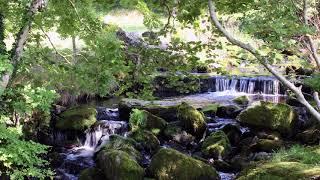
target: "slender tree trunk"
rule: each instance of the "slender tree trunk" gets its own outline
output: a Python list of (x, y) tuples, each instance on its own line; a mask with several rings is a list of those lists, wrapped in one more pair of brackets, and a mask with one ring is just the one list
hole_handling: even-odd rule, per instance
[[(28, 39), (31, 28), (32, 23), (35, 15), (41, 8), (43, 8), (45, 1), (41, 0), (33, 0), (30, 6), (27, 10), (23, 17), (22, 16), (23, 20), (22, 26), (20, 30), (17, 35), (11, 56), (11, 63), (13, 67), (13, 71), (4, 73), (4, 74), (1, 78), (0, 85), (0, 89), (5, 90), (8, 85), (9, 84), (11, 79), (15, 76), (16, 73), (18, 68), (18, 64), (21, 58), (23, 51), (23, 49), (27, 40)], [(0, 96), (2, 94), (1, 90), (0, 92)]]
[(229, 42), (245, 50), (246, 50), (255, 56), (260, 63), (271, 73), (283, 84), (293, 92), (296, 96), (299, 102), (303, 104), (314, 117), (319, 121), (320, 121), (320, 114), (305, 98), (301, 90), (301, 87), (297, 87), (283, 76), (283, 75), (275, 70), (268, 62), (268, 57), (265, 57), (261, 55), (259, 51), (249, 44), (244, 43), (236, 39), (230, 34), (226, 31), (226, 29), (222, 26), (217, 17), (215, 4), (212, 0), (208, 0), (209, 6), (209, 11), (211, 19), (216, 28), (227, 38)]

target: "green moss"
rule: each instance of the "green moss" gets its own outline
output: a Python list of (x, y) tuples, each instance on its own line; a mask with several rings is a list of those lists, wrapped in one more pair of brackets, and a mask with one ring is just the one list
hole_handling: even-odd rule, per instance
[(98, 165), (104, 174), (107, 179), (128, 180), (142, 180), (144, 176), (144, 169), (138, 164), (136, 160), (132, 158), (129, 154), (123, 151), (119, 150), (105, 150), (98, 153), (97, 160)]
[(79, 107), (75, 107), (68, 110), (62, 113), (56, 123), (56, 128), (60, 129), (61, 130), (70, 130), (83, 131), (91, 126), (96, 122), (96, 118), (97, 112), (95, 108), (87, 106), (81, 106)]
[(238, 118), (241, 122), (251, 126), (262, 128), (267, 128), (273, 130), (278, 130), (281, 134), (291, 133), (294, 127), (296, 121), (295, 121), (297, 116), (294, 110), (291, 106), (284, 104), (278, 103), (280, 104), (275, 104), (268, 102), (264, 102), (260, 101), (262, 102), (257, 102), (253, 104), (244, 111), (239, 114)]
[(105, 180), (104, 176), (100, 170), (95, 168), (88, 168), (82, 171), (81, 172), (79, 178), (79, 180)]
[(146, 129), (154, 133), (154, 134), (158, 134), (164, 130), (167, 124), (167, 122), (163, 119), (154, 115), (153, 116), (150, 112), (143, 110), (134, 109), (131, 114), (129, 122), (131, 127), (133, 130), (141, 128), (142, 129)]
[(205, 139), (202, 145), (201, 150), (204, 156), (208, 157), (212, 157), (218, 159), (219, 159), (225, 156), (230, 152), (231, 148), (231, 146), (228, 138), (226, 134), (222, 131), (218, 131), (213, 133)]
[(125, 152), (129, 154), (130, 156), (138, 161), (139, 161), (143, 158), (142, 157), (140, 153), (135, 147), (137, 146), (137, 142), (134, 140), (130, 138), (125, 138), (121, 136), (117, 135), (111, 135), (108, 144), (107, 144), (101, 149), (104, 150), (120, 150)]
[(207, 125), (204, 118), (204, 115), (196, 109), (186, 103), (182, 103), (178, 108), (178, 118), (182, 127), (189, 133), (198, 137), (202, 137), (203, 134), (206, 129), (206, 125)]
[(214, 168), (208, 165), (203, 162), (183, 154), (175, 150), (171, 149), (167, 149), (163, 148), (158, 151), (152, 158), (149, 168), (150, 173), (157, 179), (163, 180), (188, 179), (192, 180), (203, 179), (214, 180), (219, 179), (219, 176)]
[(311, 166), (297, 162), (270, 162), (260, 165), (256, 166), (258, 167), (252, 169), (248, 169), (242, 172), (238, 179), (239, 180), (295, 180), (312, 179), (320, 176), (320, 166)]
[(214, 116), (215, 116), (219, 106), (219, 104), (211, 104), (206, 106), (201, 110), (205, 115)]
[(238, 97), (234, 99), (233, 98), (233, 102), (237, 103), (237, 104), (245, 106), (248, 105), (249, 101), (248, 97), (246, 96), (242, 96)]
[(133, 138), (136, 142), (140, 143), (144, 149), (145, 149), (152, 152), (158, 150), (160, 146), (160, 143), (156, 136), (151, 132), (146, 130), (136, 130), (138, 131), (134, 131), (129, 134), (129, 137)]
[(176, 135), (182, 132), (182, 131), (181, 127), (178, 126), (173, 124), (169, 124), (164, 131), (164, 134), (166, 138), (171, 139)]

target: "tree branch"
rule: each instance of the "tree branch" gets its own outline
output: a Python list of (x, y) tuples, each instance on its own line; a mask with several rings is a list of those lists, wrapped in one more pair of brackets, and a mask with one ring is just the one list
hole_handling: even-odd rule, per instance
[(79, 14), (79, 13), (75, 5), (72, 1), (73, 0), (68, 0), (68, 1), (72, 6), (80, 22), (84, 25), (85, 25), (86, 29), (92, 33), (94, 33), (92, 29), (84, 22), (83, 21)]
[(215, 5), (212, 0), (208, 0), (209, 10), (210, 16), (212, 21), (217, 29), (227, 38), (229, 42), (241, 48), (246, 50), (255, 56), (260, 63), (271, 73), (283, 84), (288, 88), (296, 95), (299, 102), (303, 104), (318, 121), (320, 121), (320, 113), (311, 105), (308, 102), (305, 98), (300, 88), (297, 87), (278, 72), (268, 63), (267, 57), (262, 56), (259, 51), (249, 44), (246, 44), (236, 39), (230, 34), (227, 31), (218, 20)]

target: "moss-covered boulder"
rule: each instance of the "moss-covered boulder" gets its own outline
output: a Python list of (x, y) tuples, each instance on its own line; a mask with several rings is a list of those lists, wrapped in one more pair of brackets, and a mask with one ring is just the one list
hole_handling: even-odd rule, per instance
[(182, 127), (184, 129), (189, 133), (196, 136), (197, 137), (202, 137), (204, 132), (205, 132), (207, 124), (206, 123), (203, 114), (193, 107), (189, 105), (186, 103), (182, 103), (178, 108), (178, 117), (180, 124)]
[(139, 165), (137, 161), (133, 158), (126, 152), (119, 150), (110, 150), (106, 149), (99, 152), (97, 156), (97, 162), (98, 166), (102, 171), (104, 175), (107, 179), (126, 180), (143, 180), (144, 174), (144, 169)]
[(239, 105), (245, 106), (249, 104), (249, 98), (246, 96), (240, 96), (238, 97), (234, 99), (233, 98), (233, 102), (237, 103)]
[(55, 126), (57, 129), (64, 130), (68, 130), (83, 131), (90, 127), (97, 121), (96, 117), (97, 113), (96, 109), (94, 107), (86, 106), (78, 106), (80, 107), (75, 107), (67, 110), (64, 112), (60, 114)]
[(153, 175), (156, 179), (167, 180), (183, 179), (186, 180), (196, 180), (200, 179), (207, 180), (214, 180), (219, 179), (219, 176), (215, 169), (201, 161), (195, 159), (172, 149), (167, 149), (163, 148), (158, 151), (152, 158), (151, 163), (148, 169), (151, 175)]
[(99, 169), (95, 168), (88, 168), (84, 170), (80, 173), (79, 178), (79, 180), (107, 180), (104, 176), (102, 172)]
[(236, 179), (241, 180), (291, 180), (312, 179), (316, 179), (320, 177), (320, 166), (312, 166), (297, 162), (267, 162), (269, 163), (261, 164), (258, 165), (254, 168), (250, 168), (245, 170), (241, 172), (239, 177)]
[(167, 122), (163, 119), (157, 116), (156, 116), (145, 110), (133, 109), (133, 110), (130, 116), (129, 123), (132, 129), (145, 129), (150, 131), (157, 135), (158, 134), (162, 132), (166, 127), (167, 126)]
[(203, 143), (201, 149), (201, 151), (205, 157), (211, 157), (217, 159), (221, 159), (227, 155), (231, 150), (231, 146), (228, 138), (226, 134), (222, 131), (216, 131), (218, 132), (211, 133), (211, 135), (206, 138)]
[(279, 103), (280, 104), (272, 104), (274, 103), (259, 101), (261, 102), (258, 102), (254, 103), (241, 113), (238, 117), (239, 121), (242, 123), (252, 127), (263, 128), (265, 128), (279, 131), (281, 134), (286, 135), (290, 134), (294, 128), (296, 124), (296, 121), (297, 117), (296, 113), (292, 107), (288, 105)]
[(160, 143), (158, 139), (152, 132), (145, 130), (135, 130), (137, 131), (133, 131), (127, 136), (133, 139), (138, 143), (146, 150), (150, 152), (153, 152), (159, 149), (160, 147)]
[(217, 110), (219, 106), (219, 104), (212, 104), (208, 105), (203, 108), (202, 109), (201, 111), (206, 115), (211, 117), (215, 117), (216, 115)]
[(109, 141), (106, 145), (102, 147), (102, 151), (107, 150), (118, 150), (123, 151), (127, 153), (134, 159), (138, 161), (141, 161), (142, 157), (139, 151), (137, 150), (138, 146), (137, 142), (133, 139), (131, 138), (127, 138), (117, 135), (112, 135), (108, 138), (110, 139)]
[(298, 135), (297, 133), (296, 139), (300, 141), (301, 143), (305, 144), (314, 145), (319, 144), (320, 140), (320, 129), (316, 127), (312, 127), (314, 128), (311, 128), (299, 133)]

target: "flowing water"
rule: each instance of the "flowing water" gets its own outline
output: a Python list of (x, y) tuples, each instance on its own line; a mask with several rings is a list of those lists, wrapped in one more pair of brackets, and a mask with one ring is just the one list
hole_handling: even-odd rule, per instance
[[(60, 147), (59, 152), (62, 157), (63, 161), (56, 170), (57, 174), (56, 179), (71, 180), (77, 180), (80, 172), (86, 168), (96, 166), (93, 159), (95, 153), (100, 150), (102, 146), (109, 142), (109, 136), (113, 134), (117, 134), (125, 136), (128, 130), (127, 123), (119, 119), (118, 109), (114, 108), (97, 107), (98, 114), (97, 116), (98, 122), (92, 127), (86, 131), (84, 136), (80, 137), (74, 134), (70, 134), (62, 132), (54, 132), (54, 138), (55, 144)], [(254, 77), (250, 78), (246, 77), (235, 77), (216, 76), (208, 79), (206, 86), (208, 91), (197, 94), (182, 97), (170, 98), (162, 100), (162, 102), (176, 104), (185, 101), (197, 106), (201, 106), (215, 102), (223, 104), (233, 104), (232, 100), (236, 97), (244, 95), (248, 96), (251, 102), (259, 100), (271, 101), (277, 103), (281, 101), (285, 98), (285, 92), (279, 81), (272, 77)], [(222, 128), (228, 124), (239, 125), (235, 119), (221, 118), (215, 118), (214, 122), (208, 124), (208, 128), (209, 132), (213, 132)], [(63, 142), (69, 141), (70, 136), (75, 136), (79, 139), (80, 144), (76, 146), (65, 146)], [(220, 172), (221, 179), (226, 180), (230, 180), (235, 178), (235, 174), (231, 173), (226, 173)], [(240, 129), (243, 133), (249, 129), (241, 127)], [(146, 157), (144, 158), (150, 161), (150, 157)], [(115, 107), (114, 103), (111, 107)]]

